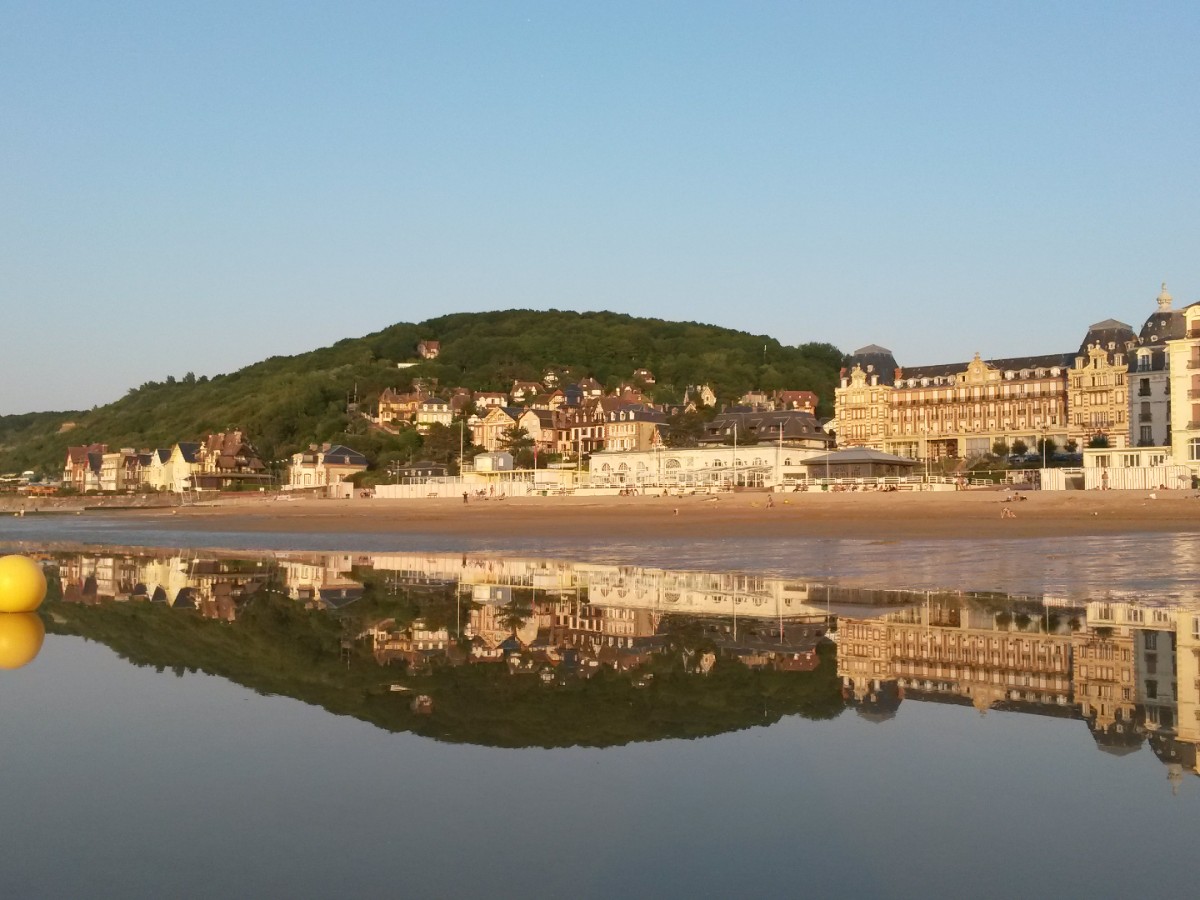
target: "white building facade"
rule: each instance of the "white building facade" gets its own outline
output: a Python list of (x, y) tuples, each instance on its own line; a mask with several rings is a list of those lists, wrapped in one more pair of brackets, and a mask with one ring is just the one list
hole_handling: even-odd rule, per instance
[(728, 488), (733, 486), (774, 488), (805, 481), (807, 474), (802, 462), (825, 451), (777, 444), (759, 443), (743, 446), (718, 446), (683, 448), (668, 448), (640, 451), (605, 451), (594, 453), (590, 460), (589, 481), (591, 487), (672, 488), (691, 489)]

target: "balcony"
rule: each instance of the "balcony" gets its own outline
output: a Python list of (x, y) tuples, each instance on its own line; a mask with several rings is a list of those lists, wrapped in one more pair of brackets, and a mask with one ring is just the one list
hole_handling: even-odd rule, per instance
[(1186, 366), (1189, 369), (1200, 369), (1200, 359), (1188, 359)]
[(1153, 419), (1151, 412), (1139, 412), (1138, 422), (1151, 422)]
[(1200, 398), (1200, 389), (1190, 389), (1187, 393), (1188, 399), (1195, 400)]

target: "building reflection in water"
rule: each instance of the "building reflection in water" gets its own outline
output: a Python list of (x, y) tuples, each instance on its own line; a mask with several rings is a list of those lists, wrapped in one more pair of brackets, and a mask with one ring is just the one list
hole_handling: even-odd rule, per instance
[(607, 670), (636, 673), (680, 631), (689, 631), (705, 649), (686, 661), (697, 674), (710, 670), (718, 655), (739, 659), (747, 667), (802, 672), (817, 668), (819, 644), (834, 641), (844, 701), (866, 719), (881, 722), (895, 715), (904, 701), (938, 702), (1083, 721), (1100, 749), (1117, 755), (1132, 752), (1148, 741), (1176, 784), (1187, 770), (1200, 775), (1200, 600), (1179, 597), (1169, 603), (862, 590), (762, 576), (455, 554), (285, 554), (232, 559), (205, 553), (113, 555), (54, 554), (65, 603), (152, 602), (230, 623), (255, 593), (271, 586), (307, 609), (337, 611), (361, 601), (371, 583), (387, 591), (441, 598), (440, 616), (367, 618), (351, 638), (366, 644), (377, 662), (417, 673), (433, 666), (504, 662), (512, 672), (537, 672), (547, 683)]
[(872, 619), (844, 617), (838, 621), (838, 670), (846, 700), (868, 719), (880, 722), (895, 715), (904, 699), (970, 705), (982, 712), (998, 710), (1083, 720), (1100, 750), (1119, 755), (1136, 751), (1146, 740), (1167, 767), (1171, 781), (1177, 784), (1185, 769), (1198, 774), (1197, 747), (1200, 742), (1200, 607), (1194, 600), (1167, 606), (1098, 600), (1076, 603), (1049, 598), (1013, 602), (1000, 597), (942, 596)]

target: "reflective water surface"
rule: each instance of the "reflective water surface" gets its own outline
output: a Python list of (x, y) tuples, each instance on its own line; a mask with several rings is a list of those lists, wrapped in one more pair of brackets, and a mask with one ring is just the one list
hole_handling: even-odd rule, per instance
[(487, 553), (155, 550), (125, 546), (37, 551), (51, 585), (39, 615), (47, 636), (24, 666), (0, 673), (0, 814), (14, 895), (326, 895), (368, 890), (410, 895), (750, 895), (815, 891), (836, 896), (1046, 896), (1191, 895), (1197, 890), (1196, 829), (1200, 822), (1200, 598), (1184, 592), (1089, 591), (1021, 593), (873, 589), (825, 580)]

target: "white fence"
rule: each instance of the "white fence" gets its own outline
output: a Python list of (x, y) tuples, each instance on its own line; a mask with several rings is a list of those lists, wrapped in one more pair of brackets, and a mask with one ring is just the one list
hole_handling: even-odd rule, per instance
[(1151, 491), (1162, 488), (1169, 489), (1187, 489), (1191, 487), (1192, 477), (1189, 467), (1167, 465), (1150, 467), (1110, 467), (1054, 468), (1040, 470), (1042, 490), (1098, 490), (1102, 489)]
[(472, 499), (511, 497), (523, 497), (537, 492), (530, 482), (513, 480), (500, 480), (484, 483), (477, 479), (445, 478), (410, 484), (381, 484), (374, 487), (374, 498), (381, 499), (461, 498), (465, 491)]
[(1177, 466), (1168, 465), (1151, 467), (1090, 467), (1084, 469), (1084, 489), (1128, 489), (1149, 491), (1162, 488), (1169, 489), (1190, 489), (1192, 482), (1191, 470), (1186, 466)]

